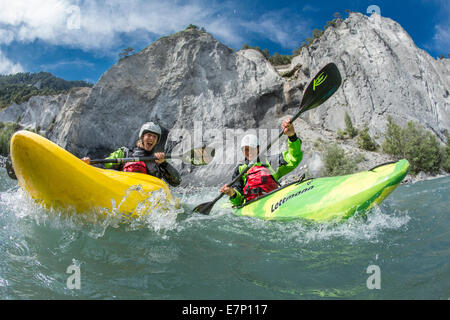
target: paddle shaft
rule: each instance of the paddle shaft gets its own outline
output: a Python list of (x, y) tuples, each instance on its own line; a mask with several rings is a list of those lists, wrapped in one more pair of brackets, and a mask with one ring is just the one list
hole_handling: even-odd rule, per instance
[[(267, 152), (276, 141), (283, 136), (284, 133), (282, 129), (278, 137), (268, 145), (266, 147), (258, 156), (264, 152)], [(293, 123), (302, 113), (306, 111), (306, 108), (302, 108), (294, 117), (290, 119), (290, 122)]]
[[(231, 186), (237, 182), (252, 166), (252, 164), (249, 164), (232, 182), (227, 185)], [(258, 159), (261, 154), (268, 151), (271, 147), (284, 133), (285, 132), (281, 131), (278, 137), (271, 142), (263, 151), (259, 152), (258, 156), (255, 158)], [(291, 123), (292, 123), (308, 108), (303, 108), (291, 119)], [(215, 199), (210, 202), (211, 207), (212, 206), (220, 199), (224, 196), (224, 193), (220, 193)]]
[[(268, 145), (266, 147), (262, 152), (261, 150), (256, 158), (257, 159), (258, 159), (260, 155), (268, 151), (271, 147), (278, 139), (282, 137), (284, 133), (282, 129), (278, 137), (275, 139)], [(232, 185), (238, 181), (247, 171), (252, 165), (251, 163), (250, 165), (248, 165), (246, 169), (241, 172), (229, 185)], [(303, 108), (290, 120), (292, 124), (302, 113), (303, 113), (306, 108)], [(220, 195), (223, 196), (223, 193)]]
[[(329, 63), (323, 68), (319, 72), (310, 83), (304, 93), (302, 98), (299, 111), (291, 120), (291, 124), (305, 111), (315, 108), (323, 103), (334, 94), (341, 84), (342, 80), (337, 66), (333, 63)], [(224, 194), (222, 193), (217, 197), (213, 201), (201, 204), (194, 209), (194, 211), (204, 214), (208, 214), (214, 205)], [(253, 164), (249, 164), (231, 183), (227, 184), (231, 186), (241, 178)], [(258, 153), (258, 157), (263, 153), (269, 150), (272, 145), (283, 135), (283, 130), (278, 137), (268, 145), (267, 145), (265, 149)]]
[[(122, 164), (128, 162), (150, 161), (153, 161), (157, 159), (156, 157), (152, 156), (148, 156), (146, 157), (134, 157), (126, 158), (106, 159), (98, 159), (92, 160), (91, 159), (90, 164), (96, 164), (113, 163), (117, 163)], [(165, 156), (165, 159), (179, 159), (182, 157), (171, 155), (169, 156)]]

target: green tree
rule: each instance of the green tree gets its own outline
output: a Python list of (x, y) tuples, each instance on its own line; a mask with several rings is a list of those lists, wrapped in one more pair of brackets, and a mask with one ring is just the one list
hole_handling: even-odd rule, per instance
[(450, 172), (450, 137), (448, 131), (445, 132), (446, 138), (446, 144), (444, 148), (442, 148), (442, 162), (441, 166), (446, 172)]
[(406, 158), (411, 162), (411, 173), (417, 173), (421, 171), (431, 173), (438, 173), (440, 168), (441, 160), (442, 162), (440, 145), (435, 135), (415, 123), (410, 121), (404, 131), (405, 139), (406, 143), (405, 148), (405, 152)]
[(336, 23), (333, 19), (333, 21), (327, 21), (327, 26), (332, 27), (336, 27)]
[(336, 176), (350, 174), (355, 172), (359, 169), (357, 163), (361, 161), (361, 156), (347, 156), (344, 150), (336, 144), (330, 144), (326, 149), (324, 153), (324, 168), (322, 172), (322, 176)]
[(130, 47), (126, 47), (128, 48), (123, 49), (121, 53), (119, 53), (119, 59), (122, 59), (127, 57), (133, 53), (134, 49)]
[(375, 142), (368, 133), (369, 129), (367, 126), (359, 133), (358, 138), (358, 144), (361, 149), (369, 151), (375, 151), (377, 147)]
[(268, 49), (267, 48), (261, 51), (261, 52), (267, 60), (268, 58), (269, 60), (270, 54), (270, 53)]
[(84, 81), (68, 81), (56, 77), (50, 73), (46, 72), (40, 72), (38, 73), (19, 73), (11, 75), (0, 75), (0, 107), (4, 108), (14, 103), (20, 104), (29, 100), (32, 96), (39, 95), (53, 95), (66, 92), (74, 87), (92, 87), (92, 84)]
[(324, 32), (318, 29), (314, 29), (312, 34), (314, 39), (319, 38), (323, 33)]
[(16, 123), (12, 123), (8, 122), (6, 123), (0, 122), (0, 154), (5, 157), (9, 155), (10, 142), (12, 135), (17, 131), (21, 129), (20, 125)]
[(281, 55), (276, 52), (275, 54), (268, 59), (271, 63), (273, 65), (281, 65), (290, 64), (291, 62), (292, 56), (282, 55)]
[(186, 28), (185, 30), (192, 30), (190, 29), (194, 30), (198, 30), (198, 26), (197, 26), (193, 24), (189, 24)]
[(405, 143), (403, 135), (402, 128), (395, 123), (390, 115), (387, 118), (387, 123), (385, 135), (385, 141), (382, 146), (384, 152), (393, 156), (397, 158), (404, 158), (405, 154), (403, 148)]
[(358, 133), (357, 129), (354, 128), (350, 117), (348, 113), (346, 111), (345, 116), (346, 132), (350, 138), (354, 138)]
[(442, 149), (438, 140), (435, 135), (418, 124), (412, 121), (408, 122), (407, 126), (403, 128), (400, 127), (392, 121), (392, 118), (388, 117), (388, 123), (385, 135), (385, 141), (382, 147), (384, 151), (398, 159), (401, 158), (406, 158), (410, 163), (410, 170), (412, 174), (416, 174), (422, 171), (433, 174), (438, 173), (444, 161), (443, 156)]

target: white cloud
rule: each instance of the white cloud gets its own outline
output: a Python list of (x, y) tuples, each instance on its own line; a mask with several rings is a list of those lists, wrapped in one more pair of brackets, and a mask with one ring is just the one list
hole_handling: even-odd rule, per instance
[(74, 68), (74, 67), (79, 68), (91, 68), (95, 67), (95, 64), (91, 62), (83, 60), (77, 59), (73, 59), (75, 60), (64, 60), (53, 63), (46, 64), (40, 65), (41, 69), (46, 70), (56, 70), (61, 68), (65, 68), (69, 67)]
[(9, 35), (0, 37), (0, 44), (7, 44), (14, 40), (22, 42), (31, 42), (37, 39), (56, 45), (68, 45), (87, 50), (95, 50), (108, 49), (120, 43), (120, 35), (144, 30), (158, 35), (170, 33), (184, 28), (191, 23), (203, 21), (207, 23), (212, 12), (206, 8), (196, 4), (178, 4), (172, 1), (145, 1), (141, 0), (127, 1), (118, 0), (105, 2), (101, 1), (87, 1), (81, 2), (78, 8), (77, 1), (63, 0), (49, 0), (45, 1), (35, 0), (20, 1), (0, 0), (0, 35)]
[(448, 25), (437, 25), (435, 28), (436, 32), (433, 39), (434, 43), (434, 46), (435, 50), (439, 51), (446, 56), (450, 51), (450, 26)]
[(305, 12), (317, 12), (321, 10), (319, 7), (311, 5), (305, 5), (302, 10)]
[(20, 72), (24, 72), (24, 71), (23, 67), (19, 64), (18, 63), (14, 63), (11, 61), (0, 51), (0, 74), (12, 74)]
[(447, 54), (450, 53), (450, 2), (447, 0), (422, 0), (426, 3), (433, 3), (438, 7), (439, 11), (436, 18), (437, 22), (435, 26), (435, 33), (433, 37), (429, 42), (424, 45), (427, 49), (437, 52), (439, 54), (444, 54), (447, 58)]
[(13, 41), (14, 37), (14, 33), (12, 31), (8, 30), (5, 29), (5, 30), (0, 29), (0, 41), (4, 44), (8, 45), (9, 44)]
[(266, 13), (254, 21), (242, 22), (242, 24), (246, 29), (270, 40), (275, 43), (277, 43), (286, 48), (297, 48), (309, 32), (310, 34), (310, 22), (306, 19), (294, 14), (286, 12), (288, 10), (281, 10), (279, 11), (274, 11)]
[(148, 39), (150, 33), (155, 38), (181, 30), (191, 23), (204, 27), (219, 39), (230, 45), (238, 46), (244, 43), (244, 34), (248, 32), (267, 38), (285, 47), (296, 47), (305, 35), (301, 26), (305, 25), (302, 19), (293, 18), (291, 13), (284, 11), (267, 13), (253, 21), (247, 21), (245, 17), (235, 14), (240, 10), (238, 1), (217, 2), (205, 0), (178, 1), (128, 0), (101, 1), (97, 0), (82, 1), (70, 0), (0, 0), (0, 45), (7, 45), (13, 41), (28, 42), (39, 40), (55, 45), (62, 45), (105, 54), (122, 46), (123, 35)]

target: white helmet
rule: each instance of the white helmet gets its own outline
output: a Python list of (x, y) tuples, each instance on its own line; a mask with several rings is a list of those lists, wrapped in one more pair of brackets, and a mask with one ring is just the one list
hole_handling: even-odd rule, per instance
[(139, 140), (145, 133), (150, 132), (158, 135), (158, 143), (161, 136), (161, 128), (156, 124), (152, 122), (148, 122), (144, 124), (143, 124), (140, 130), (139, 135)]
[(241, 141), (241, 149), (247, 146), (255, 148), (257, 148), (259, 145), (258, 139), (256, 135), (254, 134), (246, 134)]

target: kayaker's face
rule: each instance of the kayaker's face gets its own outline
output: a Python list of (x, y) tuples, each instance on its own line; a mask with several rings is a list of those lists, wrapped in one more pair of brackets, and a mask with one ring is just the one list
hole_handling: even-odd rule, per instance
[(158, 139), (158, 135), (148, 132), (149, 133), (145, 133), (142, 137), (142, 141), (143, 147), (146, 151), (151, 151), (157, 143)]
[(248, 147), (250, 146), (246, 146), (242, 148), (244, 149), (243, 150), (245, 158), (249, 160), (250, 161), (252, 161), (257, 157), (258, 153), (258, 148)]

